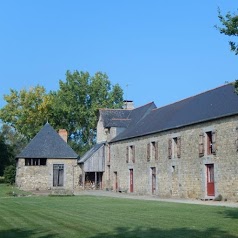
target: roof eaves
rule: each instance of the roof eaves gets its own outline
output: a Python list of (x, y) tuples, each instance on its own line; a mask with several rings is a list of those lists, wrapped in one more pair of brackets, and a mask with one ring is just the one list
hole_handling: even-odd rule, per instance
[(238, 115), (238, 113), (229, 113), (231, 114), (226, 114), (221, 116), (209, 118), (210, 119), (199, 120), (195, 122), (191, 123), (183, 124), (173, 127), (168, 127), (161, 130), (152, 131), (147, 133), (137, 135), (133, 136), (126, 137), (121, 139), (119, 138), (120, 139), (115, 138), (108, 142), (108, 143), (112, 143), (116, 142), (123, 141), (140, 137), (148, 136), (149, 135), (158, 133), (180, 128), (197, 124), (214, 120), (219, 119), (236, 115)]

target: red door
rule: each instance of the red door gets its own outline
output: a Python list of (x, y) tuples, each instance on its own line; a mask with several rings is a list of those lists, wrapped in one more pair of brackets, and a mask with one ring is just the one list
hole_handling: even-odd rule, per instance
[(152, 172), (152, 194), (155, 194), (156, 188), (156, 168), (154, 167), (151, 168)]
[(118, 179), (117, 172), (114, 172), (115, 178), (115, 191), (118, 191)]
[(130, 169), (130, 193), (133, 193), (133, 169)]
[(207, 167), (207, 195), (210, 196), (214, 196), (215, 194), (214, 178), (214, 164), (210, 164), (206, 165)]

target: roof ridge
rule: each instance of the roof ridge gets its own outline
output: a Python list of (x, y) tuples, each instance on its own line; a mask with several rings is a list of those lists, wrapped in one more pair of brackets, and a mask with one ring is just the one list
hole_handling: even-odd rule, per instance
[(135, 108), (131, 109), (117, 108), (119, 109), (107, 108), (99, 108), (99, 110), (111, 110), (114, 111), (112, 110), (118, 111), (116, 110), (128, 111), (132, 111), (140, 108), (148, 105), (154, 103), (154, 101), (152, 101), (150, 102)]
[(169, 106), (174, 105), (187, 100), (193, 98), (194, 98), (203, 94), (213, 91), (226, 86), (228, 85), (232, 85), (232, 83), (227, 83), (229, 84), (224, 84), (219, 86), (212, 89), (207, 90), (199, 93), (195, 95), (190, 96), (177, 101), (173, 102), (157, 108), (151, 110), (154, 111), (155, 111)]

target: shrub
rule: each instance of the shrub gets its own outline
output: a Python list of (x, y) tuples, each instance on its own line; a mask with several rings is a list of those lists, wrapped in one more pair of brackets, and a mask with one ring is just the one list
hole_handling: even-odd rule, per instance
[(16, 170), (16, 166), (14, 165), (10, 165), (6, 167), (4, 171), (4, 179), (6, 183), (14, 184), (15, 182)]
[(6, 183), (5, 182), (4, 177), (1, 177), (0, 175), (0, 184)]

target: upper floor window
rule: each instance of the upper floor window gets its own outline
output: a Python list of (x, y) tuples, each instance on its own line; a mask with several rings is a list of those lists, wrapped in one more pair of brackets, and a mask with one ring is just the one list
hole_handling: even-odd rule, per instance
[(135, 146), (133, 145), (129, 145), (131, 146), (127, 146), (126, 158), (126, 162), (129, 163), (130, 162), (135, 163)]
[(170, 138), (168, 142), (168, 157), (169, 159), (174, 158), (180, 158), (181, 156), (181, 137), (172, 137), (174, 138)]
[(208, 132), (206, 132), (206, 139), (207, 141), (206, 142), (207, 146), (206, 150), (207, 148), (207, 152), (208, 156), (210, 154), (212, 154), (213, 150), (212, 146), (213, 148), (213, 139), (212, 132), (210, 131)]
[(204, 133), (200, 133), (199, 138), (199, 156), (201, 157), (205, 155), (209, 155), (214, 154), (215, 156), (216, 152), (216, 131), (208, 131)]
[(47, 159), (45, 158), (25, 158), (25, 166), (39, 166), (46, 165), (46, 163)]
[(147, 144), (147, 161), (150, 161), (151, 159), (158, 160), (158, 142), (153, 141)]

